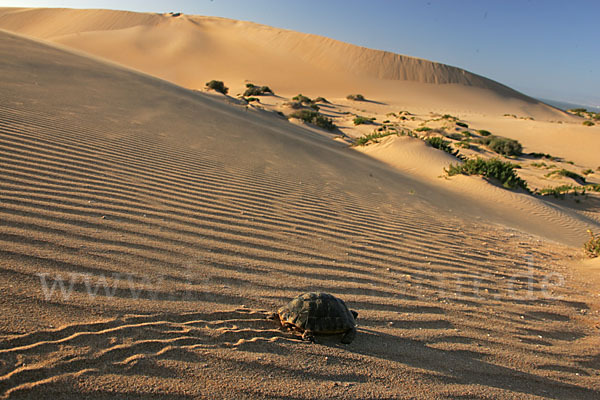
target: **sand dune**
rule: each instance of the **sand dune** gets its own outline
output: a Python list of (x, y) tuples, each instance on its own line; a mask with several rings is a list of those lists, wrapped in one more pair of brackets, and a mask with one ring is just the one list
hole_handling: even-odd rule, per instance
[[(478, 203), (416, 178), (275, 115), (227, 104), (220, 99), (6, 33), (0, 33), (0, 153), (0, 397), (104, 398), (398, 398), (597, 398), (600, 394), (598, 379), (598, 293), (563, 261), (581, 254), (571, 248), (489, 222), (477, 212)], [(358, 338), (348, 347), (331, 337), (311, 346), (265, 319), (266, 312), (307, 290), (324, 290), (342, 297), (360, 313)]]
[(360, 92), (379, 101), (398, 103), (408, 107), (426, 107), (430, 109), (469, 110), (494, 114), (513, 113), (530, 115), (538, 119), (568, 118), (565, 114), (498, 83), (455, 67), (393, 53), (369, 49), (318, 36), (299, 33), (252, 23), (221, 18), (183, 15), (175, 18), (169, 15), (100, 10), (42, 9), (16, 9), (0, 8), (0, 28), (69, 46), (167, 80), (188, 88), (202, 88), (207, 81), (213, 79), (225, 80), (235, 91), (240, 92), (246, 80), (268, 84), (278, 93), (294, 95), (300, 92), (313, 96), (343, 97), (352, 92)]

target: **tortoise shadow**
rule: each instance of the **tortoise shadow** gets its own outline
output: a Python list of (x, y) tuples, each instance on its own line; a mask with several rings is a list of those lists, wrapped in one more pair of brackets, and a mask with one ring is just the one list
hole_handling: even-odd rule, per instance
[(600, 398), (600, 390), (594, 390), (520, 371), (487, 362), (481, 359), (487, 354), (473, 351), (454, 351), (437, 349), (429, 346), (423, 342), (399, 337), (358, 326), (356, 338), (350, 345), (341, 345), (340, 341), (320, 340), (319, 344), (326, 346), (335, 347), (343, 346), (347, 351), (365, 356), (374, 357), (406, 365), (410, 367), (432, 371), (448, 376), (460, 384), (473, 384), (544, 397), (550, 393), (561, 398)]

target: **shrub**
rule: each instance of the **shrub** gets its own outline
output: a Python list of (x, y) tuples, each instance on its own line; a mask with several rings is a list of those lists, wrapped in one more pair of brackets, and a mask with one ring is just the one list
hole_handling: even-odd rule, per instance
[(450, 133), (445, 136), (451, 139), (459, 141), (463, 139), (463, 135), (459, 133)]
[(456, 125), (464, 128), (468, 128), (469, 126), (468, 124), (461, 122), (456, 122)]
[(451, 164), (445, 171), (450, 176), (461, 174), (468, 175), (478, 175), (490, 179), (498, 180), (505, 188), (513, 189), (518, 187), (528, 190), (526, 182), (519, 177), (515, 172), (515, 165), (509, 162), (505, 162), (498, 159), (491, 159), (485, 160), (481, 158), (467, 159), (463, 164)]
[(318, 102), (325, 103), (331, 103), (323, 97), (316, 97), (318, 98), (314, 99), (314, 103), (320, 103)]
[(579, 183), (584, 184), (586, 181), (584, 177), (574, 172), (564, 169), (559, 169), (546, 174), (546, 177), (549, 177), (555, 175), (566, 177), (576, 180)]
[(372, 122), (376, 120), (375, 119), (374, 117), (370, 118), (360, 116), (356, 116), (353, 120), (354, 125), (369, 124), (374, 123)]
[(297, 101), (290, 101), (292, 102), (288, 102), (284, 103), (284, 105), (293, 109), (300, 109), (304, 108), (304, 105), (301, 103)]
[(428, 127), (424, 126), (422, 127), (416, 128), (415, 131), (418, 132), (422, 132), (431, 131), (432, 129)]
[(584, 244), (584, 250), (586, 255), (591, 258), (599, 257), (600, 255), (600, 236), (595, 236), (591, 230), (586, 231), (588, 232), (590, 236), (590, 240)]
[(595, 172), (591, 169), (587, 169), (581, 172), (583, 173), (581, 174), (586, 175), (592, 174)]
[(507, 156), (518, 156), (522, 154), (522, 145), (517, 141), (512, 139), (491, 135), (478, 139), (478, 142), (487, 146), (493, 151), (499, 154)]
[(553, 195), (555, 198), (564, 197), (565, 194), (572, 193), (575, 195), (581, 194), (585, 194), (587, 188), (575, 186), (571, 184), (567, 184), (554, 187), (549, 187), (538, 190), (536, 190), (536, 194), (544, 196)]
[(583, 108), (576, 108), (572, 109), (567, 110), (572, 113), (586, 113), (587, 111), (587, 109)]
[(449, 114), (445, 114), (440, 118), (445, 119), (452, 121), (456, 121), (457, 119), (457, 117), (455, 117)]
[(488, 145), (490, 149), (499, 154), (507, 156), (518, 156), (522, 154), (522, 145), (518, 141), (511, 139), (499, 137), (494, 137)]
[(301, 110), (290, 114), (290, 117), (299, 119), (307, 123), (310, 123), (320, 127), (332, 131), (330, 130), (336, 129), (332, 119), (325, 116), (316, 111), (310, 110)]
[(248, 97), (244, 99), (248, 102), (260, 102), (260, 99), (255, 97)]
[(301, 103), (311, 104), (313, 101), (308, 97), (301, 94), (297, 94), (299, 95), (293, 97), (292, 99)]
[(205, 84), (208, 89), (214, 90), (223, 94), (227, 94), (228, 93), (228, 89), (229, 88), (225, 87), (224, 82), (216, 80), (211, 80)]
[(468, 149), (472, 148), (471, 147), (470, 143), (467, 141), (461, 141), (455, 144), (461, 148)]
[(251, 83), (246, 84), (247, 88), (243, 95), (244, 97), (251, 96), (256, 96), (268, 94), (274, 94), (272, 90), (267, 86), (256, 86)]
[(368, 142), (373, 141), (376, 143), (378, 142), (377, 139), (388, 136), (393, 135), (398, 135), (398, 132), (394, 131), (384, 131), (382, 132), (376, 132), (366, 135), (360, 137), (355, 140), (354, 144), (357, 146), (362, 145), (366, 145)]
[(365, 97), (361, 94), (351, 94), (346, 97), (348, 100), (359, 101), (365, 101)]
[(456, 153), (449, 144), (450, 142), (447, 141), (440, 137), (431, 137), (424, 140), (430, 145), (435, 148), (446, 152), (453, 155), (456, 155)]
[(477, 130), (478, 133), (482, 136), (490, 136), (491, 134), (491, 132), (481, 129), (483, 130)]
[(529, 156), (536, 158), (544, 158), (554, 160), (556, 160), (556, 157), (554, 157), (549, 154), (542, 153), (536, 152), (531, 152), (533, 153), (528, 153)]
[(593, 126), (595, 125), (594, 122), (590, 121), (587, 121), (587, 120), (583, 122), (583, 125), (586, 126)]

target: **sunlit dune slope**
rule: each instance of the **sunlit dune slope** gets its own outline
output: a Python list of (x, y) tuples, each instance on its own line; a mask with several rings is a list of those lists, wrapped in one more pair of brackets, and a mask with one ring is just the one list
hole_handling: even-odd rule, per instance
[(405, 106), (416, 106), (450, 110), (454, 109), (489, 112), (499, 114), (507, 112), (531, 115), (541, 118), (565, 118), (563, 113), (491, 80), (454, 67), (421, 59), (361, 47), (319, 36), (300, 33), (247, 22), (211, 17), (181, 15), (177, 17), (167, 15), (102, 10), (40, 9), (0, 9), (0, 28), (65, 45), (114, 61), (189, 88), (201, 88), (208, 79), (223, 79), (234, 89), (241, 90), (245, 80), (267, 84), (280, 93), (295, 94), (299, 92), (317, 95), (341, 97), (358, 91), (378, 101), (397, 102)]

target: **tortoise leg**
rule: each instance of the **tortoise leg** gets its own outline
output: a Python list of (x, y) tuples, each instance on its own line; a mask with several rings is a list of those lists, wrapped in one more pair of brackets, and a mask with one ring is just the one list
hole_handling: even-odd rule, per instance
[(342, 343), (346, 344), (350, 344), (354, 339), (356, 335), (356, 328), (352, 328), (345, 333), (341, 340)]
[(280, 320), (279, 314), (274, 312), (273, 313), (269, 313), (266, 318), (266, 319), (273, 320)]
[(309, 342), (315, 343), (315, 338), (313, 333), (309, 330), (305, 330), (302, 336), (302, 339), (306, 341), (311, 341)]

